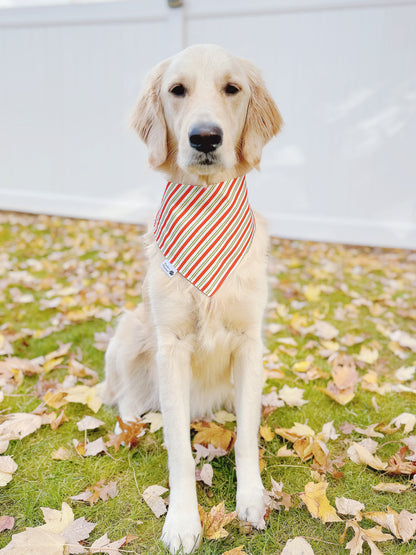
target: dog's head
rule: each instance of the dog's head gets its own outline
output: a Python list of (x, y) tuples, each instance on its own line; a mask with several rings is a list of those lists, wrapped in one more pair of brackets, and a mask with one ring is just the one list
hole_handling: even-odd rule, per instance
[(214, 45), (196, 45), (188, 48), (177, 55), (160, 63), (147, 77), (145, 87), (132, 116), (132, 124), (148, 147), (150, 166), (175, 174), (175, 168), (188, 175), (203, 176), (218, 175), (232, 171), (243, 173), (259, 164), (263, 147), (279, 130), (282, 124), (280, 113), (266, 88), (259, 72), (255, 66), (246, 60), (232, 56), (222, 48)]

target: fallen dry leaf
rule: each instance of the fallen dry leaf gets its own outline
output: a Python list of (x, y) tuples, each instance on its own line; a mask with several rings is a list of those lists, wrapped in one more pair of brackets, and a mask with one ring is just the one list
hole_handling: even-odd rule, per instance
[(1, 532), (5, 530), (11, 530), (14, 526), (15, 521), (14, 518), (6, 515), (2, 515), (4, 516), (0, 516), (0, 532)]
[(118, 494), (117, 485), (115, 481), (111, 481), (106, 484), (105, 485), (104, 480), (100, 480), (100, 481), (93, 485), (88, 487), (85, 491), (75, 496), (71, 496), (70, 499), (77, 501), (83, 501), (88, 502), (91, 506), (100, 500), (106, 501), (110, 498), (114, 498)]
[(372, 468), (378, 470), (385, 470), (388, 465), (386, 462), (381, 461), (378, 457), (371, 454), (364, 446), (357, 443), (353, 442), (347, 452), (350, 458), (354, 462), (368, 465)]
[(211, 486), (212, 486), (213, 471), (212, 465), (205, 463), (202, 467), (201, 469), (196, 469), (196, 480), (199, 481), (203, 481), (206, 485)]
[(300, 494), (301, 499), (306, 505), (311, 515), (315, 518), (320, 518), (323, 523), (341, 521), (340, 517), (336, 513), (335, 508), (331, 506), (326, 496), (326, 490), (328, 486), (327, 482), (323, 481), (318, 483), (310, 482), (305, 486), (304, 492)]
[(7, 441), (21, 439), (35, 432), (43, 424), (41, 416), (29, 413), (13, 413), (6, 416), (4, 421), (0, 425), (0, 441)]
[(163, 427), (163, 419), (161, 413), (157, 412), (148, 412), (141, 418), (141, 422), (148, 424), (150, 424), (150, 430), (149, 428), (150, 433), (154, 433)]
[(234, 548), (231, 550), (225, 552), (221, 555), (249, 555), (244, 551), (243, 550), (244, 546), (239, 546), (235, 548)]
[(0, 553), (6, 555), (32, 555), (36, 553), (41, 553), (44, 555), (61, 555), (65, 553), (69, 554), (84, 553), (85, 551), (79, 542), (87, 539), (90, 533), (96, 524), (87, 522), (84, 517), (74, 520), (74, 516), (71, 508), (66, 503), (62, 503), (61, 511), (43, 507), (41, 508), (44, 518), (45, 524), (34, 528), (28, 527), (22, 532), (13, 535), (10, 543), (0, 550)]
[(104, 423), (104, 422), (88, 415), (86, 415), (78, 422), (77, 423), (77, 427), (79, 431), (92, 430), (96, 429), (105, 424)]
[(413, 431), (416, 424), (416, 415), (409, 413), (402, 413), (395, 418), (390, 422), (389, 426), (397, 428), (397, 429), (404, 425), (404, 433), (407, 434)]
[(266, 425), (261, 426), (259, 427), (259, 431), (261, 436), (264, 440), (268, 442), (272, 441), (275, 435), (275, 433), (271, 430), (270, 426)]
[(152, 485), (145, 489), (142, 495), (143, 499), (158, 519), (162, 515), (167, 511), (166, 501), (161, 496), (169, 491), (164, 486), (156, 485)]
[(409, 490), (411, 486), (410, 484), (392, 483), (380, 483), (372, 487), (372, 489), (379, 492), (398, 493), (398, 494), (403, 493), (408, 490)]
[(66, 390), (65, 389), (66, 397), (66, 402), (70, 402), (86, 404), (94, 413), (98, 412), (102, 404), (102, 399), (100, 398), (96, 387), (90, 387), (86, 385), (77, 385)]
[(379, 353), (377, 349), (368, 347), (363, 345), (359, 353), (355, 355), (355, 358), (360, 361), (364, 362), (368, 364), (373, 364), (378, 358), (379, 357)]
[(18, 466), (12, 458), (11, 456), (0, 456), (0, 487), (7, 484), (11, 481), (13, 477), (13, 473), (17, 470)]
[(289, 387), (288, 385), (284, 385), (282, 389), (279, 392), (277, 396), (285, 402), (285, 404), (291, 407), (300, 407), (309, 402), (303, 399), (304, 390), (300, 388), (294, 387)]
[[(365, 510), (364, 504), (358, 501), (344, 497), (338, 498), (336, 496), (335, 501), (336, 508), (338, 513), (345, 515), (351, 515), (355, 517), (360, 514), (361, 511)], [(361, 520), (361, 518), (358, 519)]]
[(73, 444), (76, 450), (80, 455), (84, 457), (89, 456), (95, 456), (101, 453), (107, 453), (106, 445), (104, 442), (102, 436), (96, 440), (91, 442), (87, 440), (87, 443), (79, 442), (75, 439), (73, 439)]
[(113, 446), (116, 453), (122, 444), (131, 449), (138, 444), (139, 439), (145, 434), (148, 425), (142, 421), (136, 420), (132, 422), (123, 422), (120, 417), (117, 417), (118, 422), (121, 432), (117, 434), (108, 434), (109, 440), (106, 444), (106, 447)]
[(353, 520), (348, 520), (346, 523), (346, 527), (344, 532), (339, 541), (343, 543), (345, 539), (346, 531), (351, 527), (354, 532), (353, 538), (346, 544), (346, 548), (350, 550), (350, 555), (358, 555), (363, 553), (363, 544), (367, 543), (371, 551), (371, 555), (382, 555), (375, 542), (387, 541), (394, 538), (392, 535), (383, 533), (379, 526), (369, 529), (362, 529), (357, 522)]
[(210, 444), (215, 447), (229, 451), (234, 443), (235, 437), (235, 433), (222, 426), (212, 422), (201, 421), (196, 423), (191, 424), (191, 428), (197, 431), (197, 434), (193, 437), (193, 442), (207, 446)]
[(314, 555), (314, 552), (312, 548), (305, 538), (299, 536), (294, 538), (287, 541), (280, 555)]
[(315, 335), (323, 339), (327, 340), (331, 340), (335, 338), (339, 334), (339, 330), (334, 326), (328, 322), (321, 320), (315, 321), (314, 329)]
[(395, 454), (388, 459), (386, 471), (390, 474), (402, 474), (407, 475), (416, 474), (416, 460), (405, 460), (410, 458), (406, 456), (410, 450), (407, 446), (403, 446)]
[(224, 500), (222, 502), (212, 508), (206, 516), (204, 531), (204, 537), (208, 539), (219, 539), (227, 537), (229, 533), (223, 528), (238, 516), (237, 515), (236, 511), (229, 513), (226, 512)]
[(363, 515), (367, 518), (388, 529), (396, 538), (401, 539), (406, 542), (412, 538), (416, 531), (416, 513), (411, 513), (407, 510), (403, 510), (399, 513), (387, 506), (387, 512), (375, 511), (377, 512), (367, 512)]
[(229, 422), (233, 422), (236, 421), (236, 416), (233, 414), (227, 411), (223, 410), (220, 410), (213, 414), (213, 419), (220, 424), (224, 425)]
[(283, 482), (277, 483), (271, 476), (271, 490), (264, 492), (264, 497), (266, 505), (270, 510), (279, 510), (282, 506), (286, 511), (291, 508), (293, 504), (291, 495), (283, 491)]
[(198, 464), (202, 458), (208, 458), (208, 462), (210, 462), (216, 457), (221, 457), (227, 455), (227, 451), (223, 449), (214, 447), (211, 443), (206, 447), (203, 445), (196, 443), (193, 444), (193, 449), (196, 451), (195, 464)]

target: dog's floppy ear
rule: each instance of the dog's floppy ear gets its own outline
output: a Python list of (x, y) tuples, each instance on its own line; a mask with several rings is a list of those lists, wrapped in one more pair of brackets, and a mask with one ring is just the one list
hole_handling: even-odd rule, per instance
[(275, 103), (267, 90), (263, 80), (259, 71), (252, 63), (244, 59), (240, 59), (246, 68), (249, 80), (251, 93), (244, 127), (242, 135), (241, 153), (243, 159), (253, 167), (258, 167), (261, 159), (262, 150), (265, 144), (274, 136), (278, 133), (283, 123), (283, 120)]
[(160, 93), (162, 77), (169, 60), (165, 60), (159, 64), (150, 72), (146, 78), (143, 90), (137, 102), (137, 104), (131, 116), (130, 124), (138, 133), (147, 146), (149, 155), (149, 163), (151, 167), (156, 168), (160, 166), (166, 161), (168, 152), (167, 143), (167, 128), (163, 109), (160, 98)]

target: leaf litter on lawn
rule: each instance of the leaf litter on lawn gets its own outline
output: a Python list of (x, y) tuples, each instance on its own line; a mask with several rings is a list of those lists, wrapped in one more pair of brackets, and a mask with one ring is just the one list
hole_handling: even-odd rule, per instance
[[(273, 511), (282, 511), (293, 536), (280, 537), (274, 551), (306, 542), (304, 529), (308, 529), (316, 553), (322, 552), (315, 521), (320, 521), (329, 542), (342, 539), (348, 553), (360, 553), (365, 542), (375, 554), (386, 545), (395, 553), (391, 537), (413, 549), (414, 507), (409, 498), (414, 495), (416, 470), (415, 410), (416, 254), (409, 251), (374, 249), (273, 239), (270, 260), (271, 296), (267, 312), (266, 336), (269, 350), (265, 355), (265, 386), (260, 437), (264, 483), (276, 476), (268, 493), (269, 526), (274, 526)], [(7, 520), (25, 513), (18, 489), (30, 476), (30, 453), (36, 449), (37, 438), (46, 438), (54, 444), (36, 459), (51, 474), (59, 475), (59, 465), (87, 465), (95, 461), (85, 481), (76, 488), (66, 486), (70, 466), (62, 474), (62, 500), (84, 494), (85, 501), (73, 509), (87, 516), (92, 496), (107, 523), (118, 514), (109, 514), (99, 493), (120, 474), (131, 473), (130, 492), (137, 492), (136, 508), (148, 484), (168, 483), (164, 458), (164, 482), (151, 462), (156, 453), (164, 456), (160, 438), (152, 439), (162, 424), (160, 415), (149, 415), (133, 424), (124, 424), (119, 434), (110, 432), (116, 416), (102, 405), (95, 387), (102, 370), (102, 354), (114, 330), (109, 323), (125, 308), (133, 308), (140, 298), (144, 259), (140, 230), (136, 226), (28, 215), (0, 215), (0, 240), (4, 248), (0, 257), (0, 305), (6, 316), (0, 327), (0, 447), (18, 468), (8, 473), (0, 494), (13, 488), (13, 504), (7, 503)], [(234, 415), (221, 411), (210, 421), (195, 423), (192, 432), (201, 502), (208, 507), (235, 506), (233, 488), (225, 487), (233, 473)], [(111, 526), (96, 519), (101, 536), (80, 538), (92, 524), (82, 520), (70, 529), (74, 549), (86, 549), (89, 553), (118, 551), (122, 540), (112, 540)], [(229, 525), (235, 547), (228, 552), (262, 552), (262, 538), (273, 537), (273, 530), (251, 536), (239, 535), (234, 518)], [(0, 542), (14, 542), (27, 524), (19, 517)], [(149, 472), (145, 477), (135, 466), (135, 453), (147, 453)], [(219, 541), (230, 541), (230, 534), (226, 539), (209, 540), (213, 554), (227, 552)], [(66, 537), (56, 532), (50, 543), (63, 553)], [(226, 532), (219, 516), (212, 516), (214, 534)], [(113, 474), (100, 475), (104, 457), (114, 466)], [(368, 489), (360, 487), (358, 477), (367, 478)], [(112, 510), (124, 490), (111, 500)], [(48, 532), (44, 530), (33, 532), (33, 539)], [(151, 536), (147, 545), (153, 545), (159, 534)], [(35, 515), (40, 506), (35, 504), (29, 514)], [(296, 515), (303, 510), (302, 526)], [(43, 486), (48, 491), (49, 475)], [(160, 498), (166, 511), (166, 498)]]

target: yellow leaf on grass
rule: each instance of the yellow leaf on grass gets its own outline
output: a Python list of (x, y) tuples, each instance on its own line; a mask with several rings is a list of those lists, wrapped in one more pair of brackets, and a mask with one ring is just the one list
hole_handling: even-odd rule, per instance
[(224, 500), (222, 502), (212, 508), (206, 517), (204, 532), (204, 536), (208, 539), (218, 539), (227, 537), (229, 533), (223, 527), (228, 524), (235, 519), (237, 515), (236, 511), (229, 513), (226, 512)]
[(299, 361), (294, 364), (292, 368), (292, 371), (295, 372), (303, 373), (308, 371), (311, 366), (311, 362), (307, 360), (302, 360), (304, 361)]
[(388, 466), (387, 463), (382, 461), (377, 457), (373, 455), (363, 446), (357, 443), (353, 442), (350, 448), (352, 452), (356, 451), (355, 452), (359, 462), (367, 465), (374, 469), (379, 470), (384, 470)]
[(306, 298), (309, 302), (315, 302), (319, 300), (320, 299), (321, 291), (321, 287), (312, 285), (308, 285), (304, 287), (304, 291), (303, 291)]
[(347, 530), (351, 527), (354, 531), (354, 537), (346, 544), (346, 548), (350, 550), (350, 555), (357, 555), (363, 553), (363, 544), (366, 542), (370, 548), (372, 555), (382, 555), (382, 553), (374, 543), (393, 539), (392, 535), (383, 533), (378, 525), (370, 529), (362, 529), (357, 522), (353, 520), (347, 520), (345, 530), (340, 539), (340, 543), (344, 542)]
[(62, 407), (68, 403), (67, 398), (66, 400), (67, 395), (65, 391), (58, 391), (53, 393), (52, 391), (47, 391), (43, 399), (46, 404), (51, 407), (55, 409), (58, 409)]
[(328, 483), (323, 481), (318, 483), (310, 482), (306, 484), (304, 492), (299, 495), (306, 505), (311, 515), (315, 518), (320, 518), (323, 523), (341, 521), (340, 517), (336, 513), (335, 508), (331, 506), (326, 496), (326, 490), (328, 486)]
[(249, 555), (244, 551), (243, 550), (244, 546), (242, 545), (243, 546), (239, 546), (223, 553), (222, 555)]
[(406, 542), (412, 538), (416, 530), (416, 513), (411, 513), (404, 509), (399, 513), (387, 506), (387, 512), (378, 511), (376, 512), (366, 512), (364, 516), (372, 520), (378, 524), (386, 528), (398, 538)]
[(314, 430), (307, 425), (299, 423), (295, 423), (290, 429), (280, 428), (275, 428), (275, 432), (282, 437), (289, 440), (289, 441), (293, 442), (304, 437), (313, 437), (315, 434)]
[(66, 402), (75, 402), (85, 404), (95, 413), (99, 410), (102, 404), (102, 400), (98, 395), (96, 387), (91, 387), (84, 385), (77, 385), (64, 391), (67, 393)]
[(260, 434), (263, 439), (268, 442), (273, 440), (273, 439), (275, 435), (273, 431), (268, 425), (263, 425), (265, 426), (260, 426)]
[(365, 346), (363, 344), (360, 351), (355, 357), (359, 360), (366, 363), (371, 364), (375, 362), (378, 358), (379, 357), (379, 353), (377, 349), (373, 349)]
[(62, 362), (63, 362), (64, 358), (62, 355), (61, 357), (53, 358), (50, 359), (45, 361), (43, 365), (44, 373), (46, 374), (58, 367)]
[(317, 388), (321, 391), (327, 395), (339, 404), (344, 405), (351, 401), (354, 397), (355, 393), (354, 392), (354, 388), (350, 387), (345, 389), (339, 389), (337, 385), (333, 381), (329, 381), (326, 388)]
[(214, 447), (221, 448), (227, 451), (231, 448), (235, 437), (235, 433), (229, 430), (224, 427), (213, 422), (207, 422), (203, 421), (201, 422), (193, 423), (191, 427), (198, 432), (193, 439), (193, 443), (201, 444), (207, 446), (210, 444)]
[(410, 489), (411, 485), (409, 484), (404, 484), (391, 482), (389, 483), (380, 483), (374, 486), (371, 488), (375, 491), (381, 492), (396, 493), (400, 494)]

